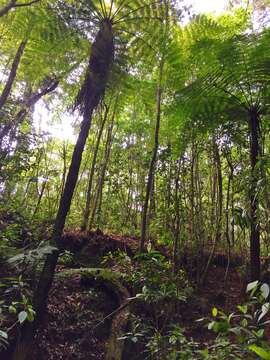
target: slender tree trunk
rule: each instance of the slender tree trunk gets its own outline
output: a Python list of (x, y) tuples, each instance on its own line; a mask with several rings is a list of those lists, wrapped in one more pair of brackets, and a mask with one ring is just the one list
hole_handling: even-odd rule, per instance
[(180, 198), (179, 194), (180, 186), (179, 184), (180, 180), (180, 175), (181, 159), (178, 159), (176, 163), (176, 167), (175, 188), (175, 197), (174, 201), (175, 213), (175, 231), (174, 238), (173, 259), (173, 269), (174, 273), (176, 273), (178, 269), (179, 251), (180, 229)]
[(195, 143), (194, 138), (192, 138), (191, 157), (190, 177), (190, 232), (191, 248), (195, 239), (195, 193), (194, 176), (194, 172), (196, 157), (196, 147)]
[(216, 211), (215, 232), (214, 242), (207, 262), (205, 269), (201, 277), (200, 282), (202, 284), (205, 282), (208, 272), (210, 266), (217, 246), (217, 244), (219, 244), (221, 237), (222, 216), (223, 204), (223, 183), (221, 165), (219, 150), (216, 142), (214, 138), (213, 141), (213, 154), (217, 177), (218, 182), (217, 183), (218, 186), (217, 197)]
[(114, 112), (112, 120), (108, 128), (107, 137), (105, 146), (105, 150), (104, 159), (101, 166), (100, 175), (98, 180), (97, 191), (93, 208), (90, 221), (89, 224), (89, 231), (92, 228), (96, 214), (97, 214), (97, 222), (98, 228), (100, 224), (101, 212), (102, 202), (103, 190), (104, 180), (106, 171), (109, 161), (112, 143), (112, 134), (114, 123), (115, 112)]
[(229, 226), (230, 210), (231, 187), (232, 181), (233, 183), (233, 178), (234, 174), (233, 173), (234, 169), (232, 163), (229, 158), (229, 155), (225, 155), (227, 162), (229, 166), (229, 171), (227, 188), (226, 201), (226, 211), (225, 209), (226, 215), (226, 227), (225, 231), (228, 249), (228, 258), (226, 270), (224, 278), (224, 282), (226, 283), (230, 265), (231, 251), (231, 246), (232, 242), (230, 236)]
[(33, 184), (33, 179), (37, 178), (38, 176), (38, 170), (40, 166), (41, 160), (42, 162), (43, 153), (40, 149), (35, 160), (35, 168), (34, 168), (32, 173), (30, 174), (29, 175), (29, 179), (26, 186), (23, 199), (21, 205), (22, 209), (24, 207), (26, 208), (28, 204), (28, 197), (32, 196), (31, 195), (31, 184)]
[(0, 96), (0, 110), (1, 110), (10, 94), (12, 89), (13, 84), (15, 80), (17, 72), (20, 62), (22, 56), (26, 45), (27, 44), (27, 40), (23, 40), (20, 44), (18, 48), (14, 59), (11, 68), (8, 78), (1, 95)]
[(251, 281), (260, 280), (260, 233), (258, 217), (258, 200), (257, 185), (259, 173), (258, 165), (259, 157), (259, 112), (257, 108), (252, 108), (249, 114), (250, 140), (250, 161), (251, 169), (250, 190), (249, 194), (250, 208), (250, 272)]
[(60, 196), (62, 197), (64, 191), (66, 179), (67, 169), (67, 159), (68, 143), (64, 141), (62, 149), (63, 161), (63, 169), (62, 174), (61, 187), (61, 191)]
[[(129, 182), (127, 198), (126, 203), (126, 210), (125, 214), (123, 218), (124, 218), (123, 226), (124, 226), (131, 221), (132, 224), (131, 217), (132, 217), (131, 214), (133, 206), (133, 200), (132, 196), (133, 190), (133, 168), (131, 163), (128, 169), (129, 177)], [(128, 160), (131, 161), (131, 159)]]
[(0, 9), (0, 17), (1, 17), (7, 14), (14, 6), (16, 2), (16, 0), (10, 0), (4, 7)]
[(223, 204), (223, 180), (222, 175), (221, 162), (218, 145), (217, 144), (215, 140), (214, 141), (213, 145), (214, 149), (214, 154), (217, 171), (218, 185), (218, 193), (217, 212), (216, 233), (216, 244), (220, 243), (221, 237), (222, 220)]
[(172, 179), (172, 172), (171, 153), (171, 145), (169, 142), (168, 147), (168, 162), (167, 181), (167, 188), (165, 201), (165, 205), (168, 210), (165, 215), (165, 227), (167, 232), (169, 232), (171, 228), (171, 222), (170, 209), (172, 201), (172, 196), (171, 191), (172, 183), (171, 185)]
[(0, 132), (0, 144), (1, 146), (4, 138), (4, 137), (6, 137), (13, 127), (15, 131), (24, 120), (29, 111), (29, 109), (33, 108), (36, 103), (44, 96), (54, 91), (57, 87), (60, 81), (53, 79), (45, 86), (35, 93), (30, 95), (26, 96), (26, 98), (23, 102), (24, 104), (22, 109), (18, 111), (19, 112), (15, 115), (14, 120), (4, 125)]
[(232, 196), (231, 193), (231, 185), (233, 181), (234, 172), (234, 168), (233, 167), (232, 162), (229, 158), (229, 155), (225, 155), (229, 168), (228, 182), (227, 186), (226, 205), (226, 231), (225, 229), (226, 234), (227, 244), (230, 245), (231, 245), (230, 233), (229, 231), (230, 205), (230, 200)]
[(203, 257), (205, 244), (204, 219), (203, 213), (202, 198), (201, 180), (200, 173), (200, 154), (201, 150), (200, 148), (201, 144), (198, 144), (198, 148), (196, 151), (195, 164), (194, 175), (195, 197), (196, 201), (195, 202), (195, 214), (196, 216), (195, 229), (194, 233), (196, 242), (196, 257), (197, 271), (196, 278), (197, 282), (199, 282), (202, 270), (203, 270), (204, 262), (203, 263), (204, 255)]
[(148, 217), (150, 223), (151, 221), (154, 217), (156, 206), (156, 199), (157, 201), (155, 194), (155, 176), (153, 176), (153, 182), (151, 188), (151, 192), (149, 198), (149, 212)]
[(40, 193), (39, 192), (38, 200), (32, 215), (32, 218), (34, 218), (34, 217), (37, 213), (39, 209), (41, 202), (42, 199), (44, 194), (48, 179), (44, 180), (46, 181), (43, 181)]
[(91, 199), (92, 187), (95, 169), (96, 167), (96, 162), (100, 143), (104, 128), (108, 116), (109, 108), (109, 107), (105, 105), (105, 112), (99, 129), (96, 144), (94, 151), (89, 177), (87, 191), (86, 202), (81, 229), (82, 231), (86, 230), (88, 224), (90, 213), (90, 203)]
[[(4, 121), (1, 121), (0, 132), (0, 147), (2, 150), (4, 157), (2, 155), (2, 161), (6, 160), (5, 159), (5, 154), (6, 156), (9, 152), (8, 146), (4, 146), (4, 140), (6, 140), (5, 143), (8, 144), (11, 142), (7, 137), (9, 134), (9, 139), (14, 126), (15, 122), (17, 122), (18, 115), (20, 118), (20, 114), (23, 109), (24, 111), (24, 106), (23, 108), (18, 111), (13, 118), (13, 114), (11, 114), (5, 118), (7, 119), (3, 118)], [(32, 94), (32, 86), (27, 83), (25, 88), (24, 91), (23, 98), (23, 102), (29, 98)], [(5, 113), (5, 111), (2, 112)], [(1, 114), (0, 117), (1, 119)]]
[(32, 323), (26, 322), (21, 337), (18, 342), (13, 355), (13, 360), (22, 360), (26, 359), (31, 348), (35, 331), (42, 320), (46, 311), (48, 294), (51, 287), (58, 258), (61, 247), (61, 238), (68, 212), (70, 208), (71, 202), (78, 177), (83, 151), (90, 128), (93, 110), (97, 107), (104, 93), (113, 61), (114, 45), (113, 30), (111, 24), (108, 20), (104, 20), (92, 46), (88, 69), (84, 83), (77, 99), (76, 105), (79, 106), (83, 114), (83, 118), (78, 138), (75, 146), (64, 190), (60, 202), (56, 218), (52, 235), (51, 244), (55, 246), (55, 250), (47, 256), (40, 276), (37, 288), (34, 294), (33, 305), (36, 312), (35, 320)]
[(146, 239), (147, 227), (148, 210), (149, 204), (149, 200), (152, 188), (153, 181), (158, 150), (159, 144), (159, 133), (161, 113), (161, 107), (162, 85), (163, 70), (164, 62), (163, 58), (160, 63), (159, 70), (159, 75), (157, 89), (156, 112), (156, 117), (155, 138), (154, 147), (152, 157), (149, 168), (144, 205), (143, 208), (142, 218), (141, 233), (140, 247), (140, 251), (143, 251), (144, 249)]
[(12, 9), (18, 7), (24, 7), (29, 6), (40, 1), (41, 0), (33, 0), (29, 2), (23, 3), (17, 3), (17, 0), (11, 0), (1, 9), (0, 10), (0, 17), (4, 16), (5, 15)]
[(22, 123), (23, 123), (26, 117), (29, 113), (34, 111), (34, 105), (44, 96), (48, 94), (56, 89), (60, 81), (54, 79), (41, 89), (35, 93), (30, 95), (28, 94), (24, 100), (22, 109), (18, 111), (13, 120), (7, 122), (2, 128), (0, 132), (0, 150), (1, 148), (0, 157), (0, 172), (7, 161), (6, 159), (10, 151), (9, 147), (3, 146), (4, 140), (6, 137), (6, 143), (9, 144), (17, 140), (17, 145), (14, 151), (14, 155), (18, 152), (20, 147), (20, 143), (17, 139), (17, 131)]

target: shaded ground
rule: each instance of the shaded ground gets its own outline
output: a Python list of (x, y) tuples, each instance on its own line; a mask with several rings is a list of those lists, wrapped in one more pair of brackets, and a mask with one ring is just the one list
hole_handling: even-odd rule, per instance
[(108, 321), (96, 328), (95, 327), (103, 318), (114, 310), (116, 306), (115, 300), (108, 294), (103, 291), (83, 286), (80, 281), (80, 276), (75, 275), (67, 279), (56, 280), (51, 291), (48, 307), (48, 314), (45, 323), (37, 337), (36, 346), (32, 360), (73, 360), (77, 359), (98, 360), (104, 359), (104, 350), (106, 341), (109, 335), (110, 327), (110, 322)]
[(208, 341), (214, 338), (214, 333), (209, 331), (200, 323), (195, 321), (201, 318), (210, 316), (213, 306), (228, 313), (235, 311), (237, 306), (245, 300), (245, 294), (243, 290), (244, 284), (236, 269), (232, 269), (228, 275), (227, 281), (225, 287), (224, 284), (225, 268), (220, 266), (212, 266), (210, 269), (209, 274), (205, 283), (200, 289), (196, 290), (189, 301), (184, 306), (184, 310), (181, 315), (182, 324), (186, 331), (186, 335), (190, 336), (195, 340), (203, 344), (207, 344)]
[[(117, 306), (114, 299), (103, 291), (84, 287), (80, 282), (80, 276), (75, 275), (68, 279), (56, 280), (51, 291), (48, 309), (49, 311), (45, 324), (38, 336), (37, 343), (32, 360), (47, 360), (104, 359), (105, 345), (109, 335), (110, 321), (99, 327), (94, 328), (104, 317), (112, 312)], [(212, 307), (222, 308), (226, 311), (233, 311), (243, 299), (243, 285), (240, 277), (235, 269), (229, 272), (225, 288), (224, 283), (225, 268), (221, 266), (212, 266), (205, 284), (201, 289), (197, 290), (189, 301), (179, 311), (182, 326), (186, 329), (186, 334), (202, 344), (206, 344), (213, 338), (213, 334), (209, 332), (200, 324), (196, 320), (210, 315)], [(138, 247), (138, 243), (135, 239), (122, 237), (114, 235), (110, 236), (99, 233), (93, 233), (91, 238), (95, 240), (90, 247), (91, 253), (95, 248), (100, 256), (109, 251), (119, 249), (134, 253)], [(78, 233), (67, 234), (69, 241), (73, 236), (78, 244), (81, 240), (77, 239)], [(64, 269), (58, 266), (58, 272)]]

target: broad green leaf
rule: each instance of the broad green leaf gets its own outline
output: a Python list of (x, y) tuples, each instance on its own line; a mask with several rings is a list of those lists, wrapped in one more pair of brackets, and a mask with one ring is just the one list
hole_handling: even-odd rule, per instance
[(209, 354), (209, 352), (207, 348), (206, 349), (200, 350), (199, 349), (200, 356), (201, 354), (204, 358), (208, 358)]
[(247, 319), (243, 319), (241, 322), (241, 324), (243, 327), (247, 327), (248, 323)]
[(241, 329), (238, 327), (234, 327), (236, 328), (230, 328), (232, 329), (228, 330), (237, 336), (240, 336), (241, 334)]
[(0, 337), (1, 337), (7, 340), (8, 338), (8, 334), (4, 331), (0, 330)]
[(35, 311), (31, 308), (29, 308), (27, 314), (27, 320), (31, 322), (34, 320), (36, 312), (35, 314)]
[(245, 305), (239, 305), (237, 306), (240, 311), (244, 314), (248, 313), (247, 312), (247, 306)]
[(270, 351), (267, 351), (262, 348), (257, 346), (257, 345), (254, 344), (249, 346), (249, 349), (254, 352), (262, 359), (266, 360), (270, 360)]
[(10, 313), (16, 314), (17, 311), (15, 307), (11, 305), (8, 307), (9, 314)]
[(245, 291), (249, 292), (256, 288), (257, 287), (259, 282), (257, 280), (253, 282), (252, 282), (247, 285), (247, 290)]
[(269, 295), (270, 291), (268, 284), (264, 283), (261, 287), (260, 289), (262, 294), (265, 300), (266, 299), (267, 299)]
[(269, 302), (264, 304), (263, 304), (261, 309), (261, 313), (258, 318), (258, 322), (259, 321), (269, 312), (270, 308), (270, 304)]
[(25, 311), (21, 311), (18, 315), (18, 319), (21, 325), (27, 318), (27, 312)]
[(262, 338), (264, 335), (264, 329), (261, 329), (256, 332), (256, 336), (259, 338)]

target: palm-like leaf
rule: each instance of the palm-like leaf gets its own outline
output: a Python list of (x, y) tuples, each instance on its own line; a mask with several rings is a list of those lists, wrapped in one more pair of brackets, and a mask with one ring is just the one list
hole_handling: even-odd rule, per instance
[(254, 106), (258, 106), (264, 108), (268, 103), (268, 97), (264, 95), (268, 92), (270, 84), (270, 74), (269, 70), (270, 58), (270, 53), (269, 49), (266, 45), (266, 39), (269, 35), (265, 33), (258, 35), (235, 37), (225, 41), (216, 47), (215, 56), (215, 61), (211, 63), (211, 68), (207, 71), (203, 68), (202, 75), (193, 81), (179, 92), (177, 96), (179, 102), (183, 105), (185, 109), (193, 114), (192, 116), (202, 115), (209, 106), (211, 102), (216, 109), (214, 115), (225, 113), (229, 109), (236, 106), (241, 107), (247, 111)]

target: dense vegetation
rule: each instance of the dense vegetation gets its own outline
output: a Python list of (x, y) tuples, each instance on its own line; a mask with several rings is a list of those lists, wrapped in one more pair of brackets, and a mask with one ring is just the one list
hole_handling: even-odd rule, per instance
[[(0, 0), (0, 270), (0, 357), (8, 359), (112, 359), (270, 359), (269, 335), (270, 237), (270, 140), (269, 135), (270, 99), (270, 53), (269, 0), (260, 0), (250, 2), (232, 1), (220, 16), (197, 14), (182, 1), (164, 0), (153, 1), (143, 0)], [(68, 338), (74, 349), (60, 353), (52, 317), (57, 325), (68, 320), (77, 330)], [(108, 325), (107, 333), (95, 340), (95, 331), (103, 323)], [(90, 320), (91, 340), (87, 339), (85, 325)], [(69, 307), (60, 307), (65, 297), (70, 300)], [(106, 308), (100, 308), (97, 296), (104, 302)], [(67, 311), (72, 308), (72, 322)], [(81, 303), (89, 310), (84, 312)]]

